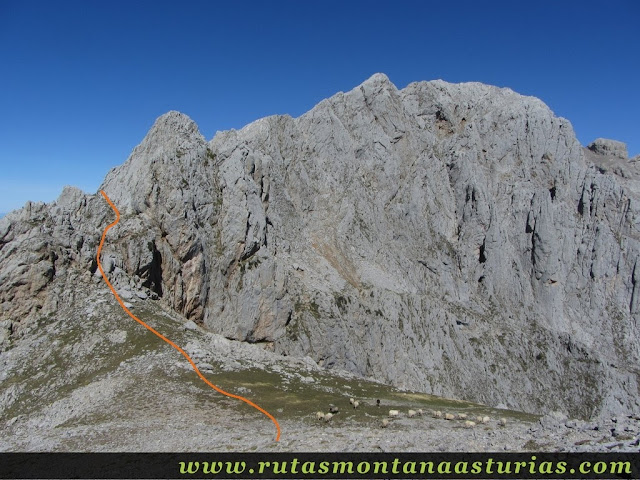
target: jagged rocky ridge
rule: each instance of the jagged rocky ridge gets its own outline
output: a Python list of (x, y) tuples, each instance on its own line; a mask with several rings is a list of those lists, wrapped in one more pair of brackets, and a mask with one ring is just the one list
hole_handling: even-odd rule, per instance
[[(185, 317), (231, 339), (260, 343), (282, 355), (309, 356), (326, 368), (338, 367), (404, 388), (538, 413), (556, 409), (581, 418), (638, 411), (640, 344), (638, 330), (640, 250), (637, 158), (629, 160), (618, 143), (599, 139), (586, 150), (578, 143), (569, 121), (556, 117), (540, 100), (478, 83), (453, 85), (440, 81), (414, 83), (399, 91), (384, 75), (377, 74), (350, 92), (335, 95), (299, 118), (275, 116), (259, 120), (238, 131), (220, 132), (208, 143), (188, 117), (175, 111), (162, 116), (124, 164), (108, 173), (102, 186), (123, 214), (120, 224), (109, 233), (102, 263), (120, 290), (157, 298)], [(67, 188), (53, 205), (31, 203), (0, 220), (0, 339), (7, 345), (29, 322), (56, 314), (76, 284), (96, 275), (95, 255), (101, 232), (115, 217), (102, 197)]]

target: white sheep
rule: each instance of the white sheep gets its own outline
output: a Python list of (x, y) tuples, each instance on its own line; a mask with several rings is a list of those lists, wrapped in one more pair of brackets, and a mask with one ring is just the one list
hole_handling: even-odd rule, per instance
[(408, 417), (411, 418), (415, 417), (417, 414), (418, 413), (414, 410), (410, 409), (409, 411), (408, 409)]
[(423, 409), (419, 409), (418, 408), (417, 413), (419, 416), (423, 416)]
[(355, 401), (355, 400), (354, 398), (350, 398), (349, 402), (350, 402), (351, 405), (353, 405)]
[(389, 410), (389, 417), (391, 418), (395, 418), (399, 417), (399, 410)]
[(323, 412), (317, 411), (315, 415), (316, 415), (316, 420), (321, 421), (319, 420), (323, 420), (325, 418), (325, 414)]
[(506, 418), (502, 417), (504, 418), (500, 418), (498, 422), (498, 425), (504, 427), (506, 426), (507, 422)]
[(326, 413), (324, 416), (324, 421), (326, 422), (330, 422), (333, 417), (333, 414), (331, 413)]
[(461, 413), (462, 414), (458, 414), (457, 418), (460, 420), (466, 420), (467, 418), (467, 414)]
[(444, 415), (445, 420), (455, 420), (456, 416), (454, 414), (446, 413)]
[(381, 424), (381, 428), (386, 428), (388, 427), (390, 423), (389, 419), (386, 419), (386, 418), (382, 420)]
[(358, 408), (360, 404), (359, 401), (354, 401), (353, 404), (354, 409), (357, 409)]
[(333, 404), (330, 404), (329, 407), (329, 412), (333, 414), (335, 414), (339, 412), (339, 407), (337, 407)]
[(476, 422), (468, 420), (467, 419), (464, 423), (464, 427), (467, 428), (473, 428), (476, 424)]
[(481, 423), (486, 424), (488, 424), (490, 420), (490, 417), (488, 416), (483, 416), (481, 419)]

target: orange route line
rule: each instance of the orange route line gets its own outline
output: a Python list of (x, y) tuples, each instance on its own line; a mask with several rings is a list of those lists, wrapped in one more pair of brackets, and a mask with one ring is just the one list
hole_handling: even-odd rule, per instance
[(100, 260), (101, 252), (108, 230), (117, 224), (120, 219), (120, 213), (105, 192), (101, 189), (101, 193), (114, 211), (116, 215), (116, 220), (107, 226), (104, 231), (97, 252), (97, 261), (98, 267), (106, 283), (120, 305), (127, 314), (133, 319), (158, 337), (172, 346), (186, 358), (198, 376), (209, 386), (218, 392), (226, 396), (240, 400), (255, 408), (268, 417), (275, 424), (277, 431), (276, 441), (279, 441), (281, 432), (278, 421), (268, 412), (251, 401), (241, 396), (229, 393), (221, 389), (209, 381), (200, 371), (194, 362), (186, 352), (180, 347), (134, 315), (125, 305), (108, 279), (101, 265)]

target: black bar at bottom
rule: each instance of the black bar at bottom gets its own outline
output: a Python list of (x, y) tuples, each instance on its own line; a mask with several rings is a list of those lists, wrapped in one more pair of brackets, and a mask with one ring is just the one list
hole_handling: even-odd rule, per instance
[(383, 478), (424, 479), (431, 478), (448, 479), (528, 479), (617, 478), (640, 479), (640, 453), (400, 453), (348, 453), (0, 453), (0, 479), (202, 479), (374, 479)]

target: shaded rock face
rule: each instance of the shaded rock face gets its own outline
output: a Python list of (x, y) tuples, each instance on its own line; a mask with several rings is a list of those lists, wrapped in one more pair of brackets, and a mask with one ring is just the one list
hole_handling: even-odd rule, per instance
[[(299, 118), (276, 116), (259, 120), (238, 131), (220, 132), (208, 143), (188, 117), (174, 111), (162, 116), (124, 164), (108, 173), (102, 187), (121, 211), (121, 223), (108, 234), (102, 263), (118, 288), (155, 297), (189, 319), (231, 339), (266, 343), (278, 354), (310, 357), (327, 368), (338, 367), (409, 389), (539, 413), (554, 409), (582, 418), (640, 409), (638, 380), (640, 287), (639, 203), (635, 164), (625, 159), (628, 176), (598, 166), (598, 158), (619, 155), (619, 146), (584, 149), (577, 141), (569, 121), (556, 117), (540, 100), (478, 83), (454, 85), (439, 81), (414, 83), (399, 91), (384, 75), (377, 74), (350, 92), (335, 95)], [(30, 204), (0, 220), (0, 314), (8, 339), (31, 319), (54, 314), (80, 272), (95, 276), (95, 253), (103, 228), (115, 218), (101, 195), (87, 195), (70, 188), (52, 205)]]

